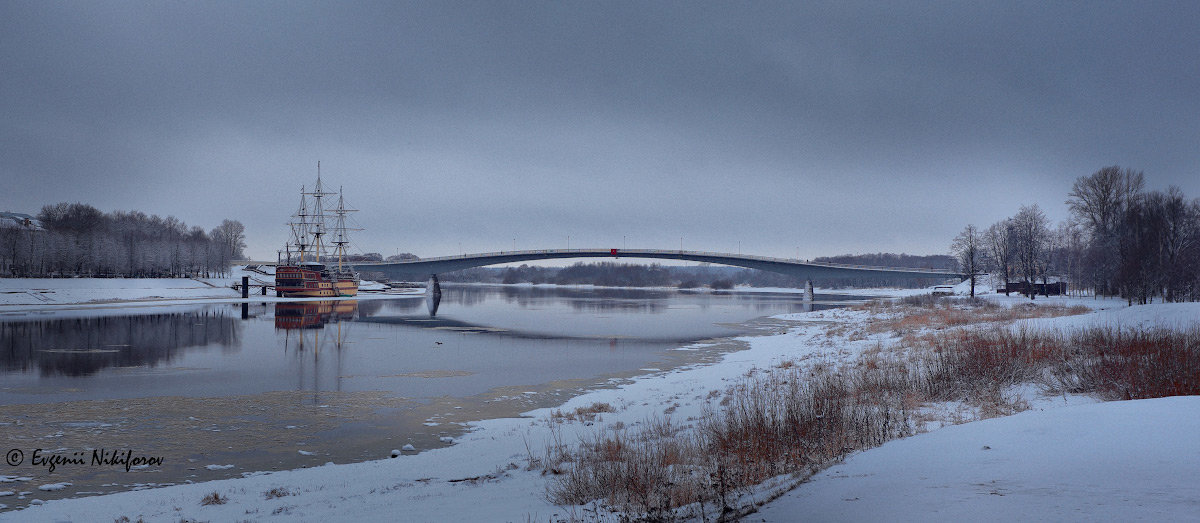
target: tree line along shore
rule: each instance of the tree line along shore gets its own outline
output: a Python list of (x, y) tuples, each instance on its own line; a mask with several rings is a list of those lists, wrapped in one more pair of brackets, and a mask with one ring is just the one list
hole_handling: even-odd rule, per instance
[(968, 225), (953, 241), (951, 249), (965, 273), (991, 272), (1001, 282), (1022, 282), (1021, 288), (1033, 298), (1036, 282), (1065, 281), (1075, 293), (1102, 296), (1118, 296), (1130, 303), (1146, 304), (1158, 299), (1165, 302), (1194, 301), (1200, 299), (1200, 199), (1189, 199), (1179, 187), (1171, 186), (1164, 191), (1147, 190), (1144, 172), (1111, 165), (1076, 180), (1065, 201), (1071, 216), (1052, 228), (1044, 212), (1035, 204), (1022, 206), (1016, 214), (984, 228)]
[(0, 224), (0, 276), (33, 278), (60, 277), (218, 277), (228, 275), (233, 260), (244, 258), (245, 238), (243, 225), (235, 220), (226, 219), (210, 230), (188, 225), (172, 216), (164, 218), (135, 211), (102, 212), (89, 204), (65, 202), (46, 206), (35, 216), (6, 213)]

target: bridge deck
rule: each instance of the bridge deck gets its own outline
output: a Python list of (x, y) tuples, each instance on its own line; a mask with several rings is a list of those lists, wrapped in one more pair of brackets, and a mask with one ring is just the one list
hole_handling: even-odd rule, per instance
[(771, 271), (809, 279), (831, 277), (866, 277), (892, 279), (921, 277), (946, 279), (953, 278), (965, 279), (967, 275), (950, 270), (883, 267), (813, 262), (800, 260), (750, 255), (697, 251), (646, 249), (548, 249), (540, 250), (504, 251), (446, 256), (399, 262), (354, 263), (355, 268), (361, 271), (378, 271), (393, 277), (419, 277), (476, 267), (533, 260), (600, 257), (607, 258), (630, 258), (669, 259), (712, 263)]

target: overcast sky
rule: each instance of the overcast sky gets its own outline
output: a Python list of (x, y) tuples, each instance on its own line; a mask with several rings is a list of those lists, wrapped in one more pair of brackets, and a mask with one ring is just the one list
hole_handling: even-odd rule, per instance
[(226, 217), (244, 222), (251, 256), (274, 259), (304, 184), (313, 184), (319, 159), (326, 184), (343, 187), (364, 231), (354, 237), (360, 251), (429, 256), (513, 249), (589, 247), (683, 248), (800, 257), (873, 252), (942, 253), (967, 222), (985, 226), (1037, 202), (1055, 222), (1068, 217), (1063, 201), (1075, 179), (1112, 164), (1144, 170), (1152, 190), (1178, 184), (1190, 198), (1200, 196), (1200, 2), (681, 2), (62, 2), (2, 0), (0, 12), (0, 210), (35, 213), (45, 204), (79, 201), (107, 211), (136, 209), (211, 229)]

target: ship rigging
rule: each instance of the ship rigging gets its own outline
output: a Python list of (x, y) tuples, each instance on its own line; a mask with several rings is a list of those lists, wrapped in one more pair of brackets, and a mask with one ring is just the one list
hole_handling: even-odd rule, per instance
[[(349, 240), (346, 219), (347, 214), (356, 210), (346, 208), (341, 188), (337, 193), (325, 191), (322, 181), (318, 162), (318, 178), (311, 192), (302, 187), (299, 209), (289, 224), (291, 235), (283, 250), (279, 251), (276, 273), (276, 296), (287, 297), (323, 297), (354, 296), (358, 293), (359, 278), (350, 265), (345, 262)], [(337, 194), (337, 205), (330, 209), (325, 209), (324, 198)], [(333, 255), (327, 254), (331, 244)], [(330, 241), (325, 240), (328, 235), (334, 238)], [(331, 219), (326, 211), (334, 214)], [(336, 260), (336, 266), (329, 266)]]

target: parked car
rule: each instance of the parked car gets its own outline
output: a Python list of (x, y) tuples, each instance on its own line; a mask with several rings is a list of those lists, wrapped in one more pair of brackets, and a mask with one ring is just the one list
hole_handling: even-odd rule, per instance
[(934, 287), (932, 291), (932, 296), (945, 296), (954, 295), (954, 291), (953, 286), (947, 285), (940, 285)]

